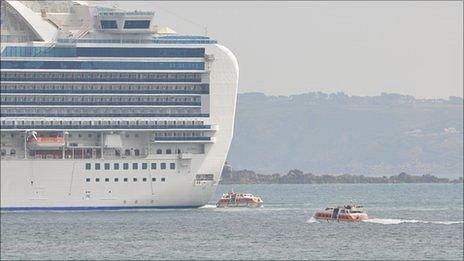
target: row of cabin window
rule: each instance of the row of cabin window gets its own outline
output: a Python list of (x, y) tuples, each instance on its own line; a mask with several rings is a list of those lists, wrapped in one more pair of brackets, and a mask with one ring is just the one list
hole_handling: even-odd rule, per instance
[[(5, 156), (7, 155), (7, 151), (5, 149), (1, 149), (1, 156)], [(10, 149), (10, 154), (8, 154), (12, 156), (16, 155), (16, 150), (14, 149)]]
[(164, 98), (156, 97), (97, 97), (69, 97), (71, 96), (63, 97), (51, 97), (29, 96), (26, 97), (22, 96), (2, 96), (1, 99), (2, 102), (155, 102), (166, 103), (173, 102), (171, 103), (180, 102), (199, 102), (202, 100), (197, 97), (186, 97), (180, 98), (168, 97)]
[[(202, 133), (190, 132), (182, 132), (183, 135), (179, 135), (182, 133), (155, 133), (155, 136), (169, 136), (167, 137), (176, 136), (202, 136)], [(171, 150), (170, 149), (166, 149), (166, 154), (171, 154)], [(135, 138), (139, 138), (139, 134), (133, 134), (134, 139)], [(83, 137), (83, 134), (77, 134), (78, 139)], [(87, 136), (88, 138), (92, 138), (93, 135), (89, 133)], [(130, 134), (125, 134), (125, 138), (130, 138)], [(72, 134), (68, 134), (68, 137), (71, 138), (74, 136)], [(101, 134), (96, 134), (96, 137), (100, 138), (101, 136)], [(159, 150), (158, 149), (157, 154), (162, 154), (161, 150)]]
[[(188, 137), (192, 136), (192, 137), (196, 136), (199, 137), (204, 136), (204, 132), (197, 133), (199, 132), (165, 132), (161, 133), (155, 133), (155, 137)], [(83, 138), (83, 134), (77, 134), (78, 139), (79, 138)], [(139, 138), (139, 134), (133, 134), (134, 139), (135, 138)], [(171, 154), (171, 150), (167, 148), (166, 153), (167, 154)], [(92, 134), (87, 134), (87, 138), (92, 138)], [(130, 138), (130, 134), (125, 134), (125, 138)], [(100, 138), (102, 134), (96, 134), (96, 137)], [(162, 154), (161, 150), (157, 150), (157, 154)], [(74, 136), (72, 134), (68, 134), (68, 137), (71, 138)]]
[[(129, 149), (125, 149), (124, 151), (124, 155), (127, 156), (140, 156), (140, 150), (138, 149), (133, 150), (133, 152)], [(170, 149), (166, 149), (165, 152), (165, 154), (171, 154), (174, 152)], [(157, 149), (156, 152), (156, 154), (163, 154), (163, 150), (161, 149)], [(120, 151), (116, 151), (115, 154), (116, 156), (120, 156), (121, 154), (121, 152)], [(183, 152), (179, 149), (177, 149), (177, 154), (181, 154)]]
[(200, 136), (204, 136), (204, 133), (202, 132), (156, 132), (155, 135), (155, 137), (181, 137)]
[(47, 73), (39, 72), (1, 72), (1, 76), (5, 78), (21, 78), (48, 79), (110, 79), (114, 81), (118, 79), (201, 79), (201, 73), (140, 73), (116, 72), (111, 73), (109, 72), (52, 72), (54, 73), (46, 72)]
[[(118, 126), (123, 124), (128, 125), (147, 126), (151, 125), (168, 126), (183, 126), (187, 125), (198, 126), (204, 126), (204, 122), (200, 121), (138, 121), (140, 120), (132, 121), (86, 121), (27, 121), (8, 121), (2, 120), (1, 123), (3, 125), (36, 125), (34, 124), (41, 125), (91, 125), (98, 126), (103, 124), (112, 125)], [(139, 134), (133, 134), (133, 135), (137, 139)], [(125, 137), (128, 138), (130, 137), (130, 134), (126, 134)], [(79, 137), (82, 137), (82, 135), (78, 133)], [(72, 134), (69, 134), (69, 137), (72, 137)], [(89, 138), (92, 137), (89, 133)], [(97, 135), (100, 137), (100, 134)]]
[[(127, 178), (123, 178), (122, 180), (123, 182), (127, 182), (130, 180)], [(110, 182), (110, 178), (106, 178), (105, 177), (104, 182)], [(113, 178), (114, 182), (119, 182), (119, 178)], [(91, 178), (86, 178), (86, 182), (91, 182)], [(95, 182), (100, 182), (100, 178), (95, 178)], [(133, 182), (137, 182), (138, 179), (137, 178), (133, 178), (132, 180)], [(160, 179), (162, 181), (160, 182), (165, 182), (166, 180), (164, 177)], [(147, 182), (147, 178), (142, 178), (143, 183), (144, 182)], [(151, 178), (152, 182), (156, 182), (156, 178)]]
[[(205, 48), (131, 48), (112, 47), (114, 48), (107, 47), (103, 48), (99, 47), (50, 47), (28, 46), (7, 46), (2, 53), (2, 56), (9, 57), (85, 57), (196, 57), (200, 58), (205, 56)], [(102, 24), (105, 20), (101, 20)]]
[[(76, 137), (82, 138), (83, 136), (84, 135), (80, 133), (76, 135), (78, 136)], [(133, 134), (134, 139), (135, 138), (138, 138), (139, 136), (139, 134)], [(90, 133), (88, 134), (87, 135), (88, 138), (92, 138), (92, 134)], [(68, 137), (71, 138), (73, 137), (73, 134), (68, 134)], [(130, 134), (125, 134), (125, 137), (128, 138), (130, 137)], [(100, 138), (101, 136), (101, 134), (96, 134), (96, 137)]]
[(2, 107), (2, 113), (16, 113), (20, 112), (27, 113), (54, 114), (54, 113), (65, 114), (79, 113), (92, 114), (106, 114), (117, 113), (127, 115), (134, 115), (142, 113), (149, 114), (165, 114), (169, 115), (184, 114), (188, 114), (201, 113), (201, 108), (191, 108), (177, 107), (169, 108), (147, 107), (103, 107), (90, 107), (82, 108), (76, 107), (58, 108), (52, 105), (45, 107)]
[[(147, 163), (141, 163), (140, 169), (139, 167), (139, 163), (132, 163), (132, 170), (137, 170), (139, 169), (146, 170), (149, 168), (149, 164)], [(129, 163), (122, 163), (122, 168), (120, 168), (120, 163), (113, 163), (113, 170), (129, 170)], [(106, 170), (110, 170), (111, 168), (111, 164), (109, 163), (103, 163), (103, 169)], [(101, 163), (95, 163), (94, 166), (94, 170), (101, 170), (102, 168)], [(167, 169), (167, 163), (160, 163), (160, 169), (164, 170)], [(151, 170), (157, 169), (157, 163), (150, 163), (150, 168)], [(173, 170), (177, 167), (175, 163), (169, 163), (169, 169)], [(92, 164), (90, 163), (86, 163), (85, 168), (87, 170), (91, 170), (92, 168)]]
[(2, 69), (45, 69), (51, 69), (55, 70), (66, 69), (103, 70), (205, 70), (205, 62), (183, 62), (179, 61), (171, 62), (166, 61), (162, 62), (152, 62), (122, 61), (63, 61), (39, 61), (3, 60), (0, 61)]
[(161, 90), (208, 90), (208, 84), (196, 85), (153, 85), (155, 84), (147, 85), (120, 85), (116, 84), (106, 85), (96, 85), (80, 84), (70, 85), (61, 83), (59, 84), (54, 84), (48, 83), (45, 85), (39, 84), (29, 85), (22, 83), (2, 83), (2, 89), (7, 90), (140, 90), (144, 91)]
[[(77, 134), (77, 137), (82, 138), (83, 136), (83, 134), (79, 134), (81, 133)], [(87, 136), (88, 138), (92, 138), (93, 135), (89, 133), (88, 135), (87, 133)], [(71, 138), (73, 137), (73, 134), (68, 134), (68, 137)], [(96, 137), (100, 138), (101, 136), (101, 134), (96, 134)], [(138, 133), (137, 136), (138, 138)]]

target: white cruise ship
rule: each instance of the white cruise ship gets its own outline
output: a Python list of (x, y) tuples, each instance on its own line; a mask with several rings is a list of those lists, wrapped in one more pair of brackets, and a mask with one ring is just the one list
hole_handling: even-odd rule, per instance
[(232, 138), (238, 82), (238, 64), (232, 52), (208, 37), (179, 35), (170, 28), (157, 26), (154, 12), (134, 11), (98, 6), (91, 2), (75, 1), (20, 1), (2, 0), (1, 8), (1, 209), (5, 211), (42, 209), (65, 210), (143, 208), (199, 207), (207, 203), (217, 186)]

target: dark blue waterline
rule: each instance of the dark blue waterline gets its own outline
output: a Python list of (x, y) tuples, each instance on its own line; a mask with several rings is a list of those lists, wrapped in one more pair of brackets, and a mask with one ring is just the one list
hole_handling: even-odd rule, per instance
[(10, 207), (0, 208), (0, 211), (4, 212), (9, 211), (7, 212), (22, 211), (94, 211), (115, 210), (119, 210), (142, 209), (187, 209), (198, 208), (204, 205), (192, 205), (190, 206), (185, 206), (111, 206), (89, 207), (84, 206), (72, 207)]

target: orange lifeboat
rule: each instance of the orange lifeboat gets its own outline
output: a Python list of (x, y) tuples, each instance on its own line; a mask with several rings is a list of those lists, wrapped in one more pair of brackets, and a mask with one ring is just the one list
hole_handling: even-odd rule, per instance
[(252, 195), (253, 194), (245, 193), (240, 193), (228, 192), (230, 193), (223, 194), (221, 198), (219, 200), (216, 205), (218, 208), (233, 207), (261, 207), (263, 204), (261, 197)]
[(353, 204), (349, 204), (341, 207), (329, 207), (322, 211), (318, 211), (314, 214), (314, 218), (318, 220), (335, 221), (347, 221), (354, 222), (366, 220), (368, 219), (368, 214), (364, 211), (363, 206)]
[(27, 144), (29, 148), (33, 149), (48, 150), (52, 150), (61, 148), (66, 145), (65, 144), (65, 140), (63, 136), (58, 134), (48, 134), (36, 135), (36, 133), (32, 133), (32, 135), (28, 136), (27, 140)]

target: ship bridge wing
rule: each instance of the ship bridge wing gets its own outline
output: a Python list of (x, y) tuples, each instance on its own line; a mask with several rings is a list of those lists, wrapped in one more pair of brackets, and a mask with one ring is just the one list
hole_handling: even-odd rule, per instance
[(7, 4), (16, 11), (16, 13), (20, 15), (22, 19), (40, 39), (46, 42), (50, 42), (53, 41), (56, 34), (58, 30), (56, 27), (46, 20), (42, 18), (40, 14), (35, 12), (29, 8), (19, 1), (11, 0), (6, 0)]

